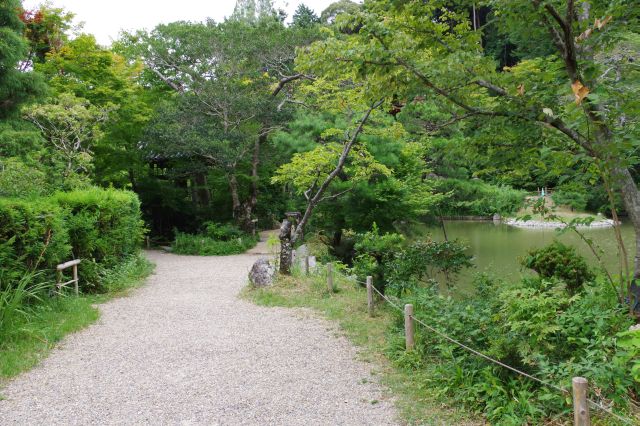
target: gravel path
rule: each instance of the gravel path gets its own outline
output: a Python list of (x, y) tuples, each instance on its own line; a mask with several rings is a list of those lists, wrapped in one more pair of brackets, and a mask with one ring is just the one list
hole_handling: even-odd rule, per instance
[(11, 382), (0, 392), (0, 425), (27, 424), (118, 424), (375, 425), (397, 424), (396, 411), (371, 374), (371, 366), (355, 361), (356, 351), (343, 337), (336, 337), (333, 325), (298, 310), (259, 307), (237, 298), (237, 294), (245, 284), (247, 272), (263, 246), (251, 253), (225, 257), (189, 257), (149, 251), (148, 257), (158, 265), (147, 285), (126, 298), (117, 299), (100, 306), (101, 318), (97, 324), (68, 338), (39, 366)]

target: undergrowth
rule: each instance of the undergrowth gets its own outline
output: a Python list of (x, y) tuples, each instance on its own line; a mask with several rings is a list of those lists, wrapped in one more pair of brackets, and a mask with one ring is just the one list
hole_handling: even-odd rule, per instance
[(51, 296), (48, 291), (42, 290), (51, 288), (51, 283), (38, 280), (38, 275), (26, 275), (9, 288), (8, 284), (1, 286), (0, 299), (10, 302), (0, 305), (0, 384), (5, 380), (30, 369), (43, 359), (56, 344), (68, 334), (82, 329), (96, 321), (100, 315), (95, 305), (120, 295), (130, 289), (140, 285), (153, 269), (153, 265), (140, 254), (135, 254), (126, 259), (119, 265), (104, 272), (101, 277), (106, 293), (99, 295), (73, 295), (71, 290), (62, 295)]
[(227, 240), (221, 240), (205, 235), (196, 235), (177, 232), (172, 247), (172, 252), (177, 254), (188, 255), (214, 256), (240, 254), (255, 246), (260, 238), (246, 235)]

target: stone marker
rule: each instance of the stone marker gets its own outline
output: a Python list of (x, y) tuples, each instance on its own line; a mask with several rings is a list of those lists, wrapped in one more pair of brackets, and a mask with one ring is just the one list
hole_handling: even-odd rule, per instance
[(272, 285), (275, 272), (275, 267), (271, 264), (267, 258), (259, 258), (253, 265), (249, 273), (249, 279), (252, 285), (259, 287), (263, 287)]

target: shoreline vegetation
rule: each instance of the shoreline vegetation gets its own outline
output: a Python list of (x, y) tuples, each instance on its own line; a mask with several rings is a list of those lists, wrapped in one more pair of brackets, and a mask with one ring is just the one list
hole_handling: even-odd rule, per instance
[[(565, 223), (556, 221), (534, 220), (536, 219), (528, 220), (521, 220), (517, 218), (508, 218), (502, 221), (502, 223), (511, 226), (519, 228), (536, 229), (553, 229), (564, 228), (569, 225)], [(579, 229), (613, 228), (615, 222), (610, 219), (599, 219), (587, 224), (581, 224), (575, 225)]]

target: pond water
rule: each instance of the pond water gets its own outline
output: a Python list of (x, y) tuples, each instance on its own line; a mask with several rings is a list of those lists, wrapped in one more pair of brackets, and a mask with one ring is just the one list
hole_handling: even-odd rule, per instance
[[(560, 235), (554, 229), (523, 229), (501, 224), (495, 224), (490, 221), (444, 221), (449, 240), (458, 238), (469, 246), (469, 254), (473, 255), (474, 267), (460, 274), (456, 287), (464, 293), (471, 288), (471, 281), (478, 272), (486, 272), (495, 277), (510, 281), (517, 281), (525, 274), (529, 273), (520, 266), (519, 259), (525, 256), (530, 249), (547, 245), (557, 239), (567, 245), (574, 246), (589, 262), (594, 268), (598, 268), (598, 263), (588, 247), (574, 231), (568, 231)], [(601, 257), (611, 273), (616, 276), (619, 272), (619, 258), (613, 228), (580, 230), (605, 252)], [(633, 229), (631, 225), (623, 223), (621, 227), (623, 238), (630, 260), (630, 267), (634, 266), (632, 260), (635, 250)], [(420, 228), (418, 233), (423, 236), (431, 235), (433, 239), (440, 240), (444, 238), (441, 226)]]

